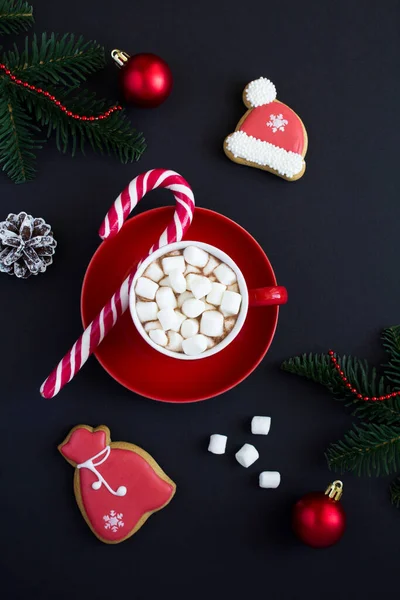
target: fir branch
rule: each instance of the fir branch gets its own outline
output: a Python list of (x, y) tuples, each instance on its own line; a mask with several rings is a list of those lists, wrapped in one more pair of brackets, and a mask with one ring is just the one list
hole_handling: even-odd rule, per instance
[[(17, 91), (23, 98), (28, 111), (32, 113), (40, 124), (47, 127), (47, 135), (50, 136), (55, 131), (57, 148), (64, 153), (70, 151), (74, 157), (78, 147), (83, 153), (86, 143), (90, 145), (95, 152), (116, 155), (123, 163), (132, 162), (139, 159), (146, 147), (143, 135), (132, 129), (124, 111), (117, 111), (105, 120), (91, 122), (71, 119), (50, 101), (20, 86)], [(81, 114), (101, 114), (111, 105), (103, 100), (96, 99), (95, 95), (85, 91), (74, 91), (74, 95), (58, 93), (58, 97), (67, 104), (71, 111)]]
[(8, 34), (13, 33), (17, 33), (23, 30), (27, 30), (34, 22), (32, 6), (23, 0), (0, 0), (0, 33)]
[(39, 40), (35, 34), (30, 42), (28, 36), (25, 40), (24, 49), (21, 53), (15, 43), (13, 50), (4, 54), (4, 61), (11, 70), (22, 79), (32, 84), (48, 84), (66, 86), (77, 86), (91, 74), (103, 68), (105, 64), (104, 48), (95, 41), (86, 41), (81, 37), (77, 38), (72, 34), (65, 34), (60, 37), (53, 33), (49, 36), (44, 32)]
[(400, 326), (393, 326), (382, 331), (382, 342), (385, 349), (389, 355), (390, 359), (388, 364), (384, 365), (386, 377), (394, 384), (394, 389), (396, 390), (400, 389)]
[(392, 481), (389, 488), (390, 490), (391, 502), (398, 508), (400, 508), (400, 477), (398, 477)]
[(343, 471), (356, 471), (358, 475), (366, 474), (370, 476), (372, 473), (377, 476), (383, 473), (389, 473), (398, 470), (400, 463), (400, 427), (381, 425), (370, 423), (359, 427), (355, 426), (339, 442), (331, 444), (326, 453), (328, 464), (331, 469)]
[(26, 115), (20, 100), (11, 85), (6, 81), (0, 87), (0, 162), (2, 168), (15, 183), (21, 183), (33, 179), (35, 175), (35, 155), (34, 150), (41, 147), (35, 139), (34, 135), (39, 129), (32, 122), (29, 116)]
[(344, 394), (345, 390), (339, 376), (334, 368), (328, 355), (310, 353), (290, 358), (282, 363), (281, 369), (287, 372), (293, 373), (311, 380), (328, 388), (333, 394), (340, 396), (344, 399)]

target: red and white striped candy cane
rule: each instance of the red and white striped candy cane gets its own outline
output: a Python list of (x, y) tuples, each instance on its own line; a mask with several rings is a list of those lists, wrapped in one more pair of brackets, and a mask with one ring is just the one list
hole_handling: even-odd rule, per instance
[[(130, 183), (118, 197), (104, 219), (99, 232), (101, 239), (106, 239), (117, 234), (131, 211), (147, 192), (159, 187), (169, 189), (173, 192), (176, 202), (176, 208), (173, 219), (164, 231), (157, 242), (150, 248), (148, 255), (163, 246), (182, 239), (190, 225), (193, 217), (195, 203), (193, 194), (189, 185), (183, 177), (173, 171), (162, 169), (154, 169), (138, 176)], [(137, 264), (129, 275), (76, 342), (41, 386), (40, 391), (42, 396), (46, 398), (53, 398), (65, 385), (69, 383), (102, 341), (128, 307), (130, 287), (138, 266)]]

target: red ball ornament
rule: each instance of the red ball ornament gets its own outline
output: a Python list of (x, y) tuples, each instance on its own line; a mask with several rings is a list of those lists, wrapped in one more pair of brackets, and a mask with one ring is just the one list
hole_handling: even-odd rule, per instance
[(326, 493), (318, 492), (310, 493), (301, 498), (294, 506), (293, 510), (292, 523), (294, 531), (299, 538), (306, 544), (315, 548), (321, 548), (330, 546), (339, 541), (345, 531), (346, 517), (344, 510), (340, 502), (344, 484), (340, 481), (335, 481), (328, 486)]
[(173, 81), (172, 73), (167, 63), (161, 58), (155, 54), (147, 53), (138, 54), (131, 56), (122, 51), (116, 49), (111, 52), (111, 56), (120, 68), (120, 85), (125, 101), (142, 107), (151, 108), (158, 106), (164, 102), (172, 91)]

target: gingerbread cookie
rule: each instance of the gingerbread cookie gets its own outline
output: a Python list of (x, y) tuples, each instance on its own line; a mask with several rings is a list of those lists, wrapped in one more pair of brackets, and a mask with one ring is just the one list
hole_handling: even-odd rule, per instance
[(299, 116), (289, 107), (276, 99), (276, 89), (274, 84), (266, 78), (262, 77), (249, 83), (245, 88), (243, 94), (243, 101), (248, 110), (239, 122), (234, 133), (228, 135), (224, 142), (224, 150), (226, 154), (232, 161), (271, 172), (289, 181), (294, 181), (303, 176), (306, 167), (304, 159), (307, 151), (308, 140), (306, 130)]
[(94, 428), (84, 425), (74, 427), (63, 442), (58, 447), (59, 451), (75, 469), (74, 480), (74, 491), (78, 505), (83, 516), (92, 531), (103, 543), (114, 544), (124, 541), (135, 533), (143, 525), (150, 515), (166, 506), (175, 494), (176, 486), (149, 454), (137, 446), (126, 442), (111, 442), (109, 429), (104, 425)]

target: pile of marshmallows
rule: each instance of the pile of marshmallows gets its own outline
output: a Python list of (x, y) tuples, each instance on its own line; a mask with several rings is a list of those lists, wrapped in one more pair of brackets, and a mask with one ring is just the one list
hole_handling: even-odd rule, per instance
[(230, 267), (199, 247), (188, 246), (182, 251), (175, 251), (150, 264), (142, 276), (138, 278), (135, 288), (136, 298), (136, 313), (145, 330), (153, 342), (174, 352), (182, 352), (189, 356), (196, 356), (211, 348), (223, 339), (233, 328), (239, 312), (242, 299), (237, 282), (236, 274)]
[[(257, 450), (253, 445), (246, 443), (242, 447), (235, 455), (236, 459), (243, 467), (247, 468), (253, 464), (259, 458), (259, 454)], [(251, 433), (257, 435), (268, 435), (271, 424), (271, 418), (266, 416), (253, 416), (251, 423)], [(259, 476), (259, 486), (262, 488), (276, 488), (279, 486), (281, 479), (280, 473), (276, 471), (262, 471)], [(227, 440), (227, 436), (219, 434), (211, 434), (208, 450), (214, 454), (224, 454), (226, 449)]]

